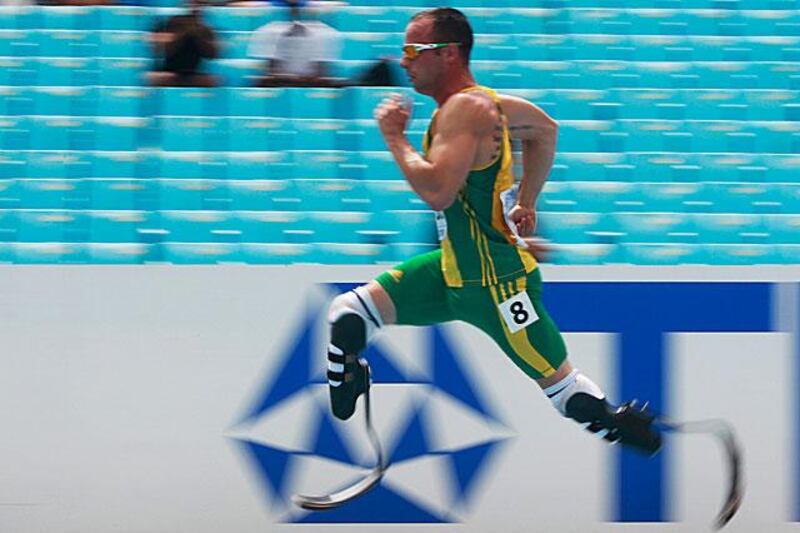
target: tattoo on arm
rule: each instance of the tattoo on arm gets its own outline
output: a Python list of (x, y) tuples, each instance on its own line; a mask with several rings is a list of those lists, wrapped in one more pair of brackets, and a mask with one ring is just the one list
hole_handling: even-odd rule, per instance
[(509, 128), (510, 131), (515, 131), (532, 130), (536, 128), (536, 126), (534, 125), (526, 124), (522, 124), (520, 125), (516, 125)]

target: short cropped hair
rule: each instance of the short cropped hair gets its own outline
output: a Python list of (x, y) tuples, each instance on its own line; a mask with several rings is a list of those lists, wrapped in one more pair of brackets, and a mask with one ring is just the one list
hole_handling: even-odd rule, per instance
[(450, 42), (459, 43), (458, 49), (463, 61), (465, 65), (469, 64), (470, 56), (473, 45), (473, 32), (470, 24), (465, 15), (459, 10), (452, 8), (435, 8), (422, 11), (413, 16), (411, 21), (414, 21), (425, 18), (429, 18), (433, 20), (433, 26), (434, 38), (438, 42)]

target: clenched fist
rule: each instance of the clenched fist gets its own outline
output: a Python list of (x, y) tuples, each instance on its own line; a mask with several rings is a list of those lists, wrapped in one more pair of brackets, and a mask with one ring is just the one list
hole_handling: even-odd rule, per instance
[(374, 116), (385, 139), (404, 135), (406, 128), (411, 116), (411, 112), (410, 105), (398, 94), (394, 94), (383, 100), (376, 108), (374, 112)]

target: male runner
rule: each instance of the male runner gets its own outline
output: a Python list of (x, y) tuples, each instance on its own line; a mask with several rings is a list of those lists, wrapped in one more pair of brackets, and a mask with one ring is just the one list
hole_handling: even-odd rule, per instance
[[(558, 125), (536, 106), (520, 98), (505, 96), (476, 84), (468, 66), (474, 35), (464, 14), (452, 8), (437, 8), (416, 14), (407, 26), (401, 66), (406, 70), (416, 91), (435, 99), (438, 106), (424, 139), (422, 155), (410, 145), (404, 131), (411, 115), (399, 97), (385, 100), (374, 112), (386, 144), (413, 190), (435, 211), (441, 249), (412, 258), (365, 285), (335, 298), (330, 307), (329, 383), (332, 409), (336, 417), (346, 420), (353, 414), (357, 397), (370, 387), (367, 369), (358, 356), (378, 329), (389, 324), (426, 325), (461, 319), (489, 334), (512, 361), (539, 384), (558, 411), (609, 441), (620, 442), (649, 455), (660, 450), (661, 434), (652, 426), (653, 416), (632, 403), (611, 407), (599, 386), (570, 365), (561, 334), (543, 306), (541, 275), (529, 241), (522, 237), (532, 234), (535, 224), (534, 204), (553, 163)], [(510, 137), (522, 140), (523, 173), (518, 192), (514, 186)]]

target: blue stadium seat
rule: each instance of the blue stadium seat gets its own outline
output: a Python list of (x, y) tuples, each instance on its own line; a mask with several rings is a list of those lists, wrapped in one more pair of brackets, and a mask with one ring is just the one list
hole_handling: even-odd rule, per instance
[(155, 114), (155, 105), (153, 91), (145, 87), (102, 87), (98, 89), (96, 112), (97, 116), (120, 117), (144, 117)]
[(613, 244), (572, 244), (558, 243), (552, 245), (552, 250), (548, 257), (548, 262), (555, 264), (580, 265), (599, 265), (619, 262), (620, 249), (619, 245)]
[(155, 174), (146, 170), (150, 159), (149, 155), (143, 152), (95, 152), (90, 154), (92, 159), (92, 177), (99, 178), (131, 178), (150, 177)]
[(23, 86), (36, 85), (39, 75), (39, 63), (36, 58), (24, 57), (12, 57), (8, 58), (0, 58), (0, 85), (5, 86)]
[(698, 237), (693, 225), (693, 220), (688, 216), (682, 213), (667, 212), (663, 213), (614, 213), (613, 216), (616, 227), (621, 234), (619, 241), (637, 243), (691, 243), (697, 241)]
[(150, 58), (152, 55), (152, 51), (148, 45), (147, 34), (140, 32), (114, 31), (101, 32), (101, 36), (99, 45), (101, 49), (101, 56), (108, 58)]
[(539, 212), (537, 223), (541, 235), (558, 243), (571, 244), (605, 244), (615, 239), (611, 232), (616, 229), (614, 222), (608, 215), (599, 213), (561, 212)]
[(31, 119), (22, 117), (6, 117), (0, 119), (0, 149), (5, 150), (25, 150), (30, 148), (31, 139), (32, 123)]
[[(228, 119), (207, 117), (158, 117), (156, 127), (160, 136), (159, 146), (166, 151), (221, 151), (226, 149), (228, 139), (225, 127)], [(232, 144), (231, 149), (235, 149)]]
[(224, 155), (210, 152), (158, 152), (155, 156), (153, 163), (152, 176), (164, 178), (214, 179), (223, 179), (227, 173), (227, 164)]
[(38, 72), (36, 76), (36, 83), (27, 83), (51, 86), (85, 86), (96, 85), (99, 79), (100, 73), (99, 65), (96, 58), (90, 57), (73, 57), (69, 58), (38, 58)]
[(290, 89), (287, 91), (288, 103), (292, 118), (297, 119), (331, 119), (343, 115), (343, 110), (346, 100), (346, 93), (340, 89), (320, 88), (309, 88), (307, 89)]
[(18, 211), (13, 209), (2, 209), (0, 212), (0, 242), (4, 243), (17, 241), (17, 235), (19, 222), (18, 217)]
[(575, 181), (568, 184), (572, 199), (576, 202), (574, 211), (595, 212), (610, 212), (616, 210), (642, 210), (641, 202), (636, 194), (638, 190), (633, 183), (618, 181)]
[(371, 211), (391, 210), (426, 210), (428, 207), (418, 195), (413, 191), (408, 183), (404, 180), (369, 180), (363, 182), (368, 198), (371, 203)]
[(313, 246), (309, 244), (293, 243), (243, 243), (240, 247), (240, 254), (243, 261), (249, 264), (285, 264), (309, 262), (319, 262), (319, 258), (316, 254)]
[(99, 28), (99, 12), (91, 7), (79, 6), (50, 6), (39, 8), (39, 27), (45, 29), (68, 30), (95, 30)]
[(97, 117), (95, 121), (97, 134), (95, 146), (97, 150), (110, 151), (132, 151), (148, 145), (148, 130), (152, 125), (152, 121), (146, 118), (124, 117)]
[(364, 179), (371, 180), (404, 180), (404, 176), (394, 161), (393, 157), (389, 151), (366, 151), (361, 153), (362, 164), (364, 165), (363, 174)]
[(275, 118), (248, 118), (230, 117), (228, 121), (228, 133), (229, 149), (233, 151), (256, 152), (294, 150), (297, 136), (293, 123), (289, 119)]
[(773, 190), (777, 190), (780, 197), (780, 201), (785, 213), (800, 213), (800, 183), (789, 183), (785, 184), (773, 185)]
[(309, 211), (304, 222), (307, 228), (312, 231), (311, 240), (318, 243), (368, 243), (371, 237), (368, 233), (374, 230), (370, 223), (371, 213), (360, 211)]
[(84, 209), (90, 206), (90, 194), (88, 183), (84, 180), (69, 179), (65, 180), (39, 179), (20, 179), (16, 181), (21, 208), (26, 209)]
[(0, 30), (0, 56), (5, 57), (13, 57), (36, 56), (39, 52), (39, 42), (29, 32), (18, 30), (6, 30)]
[(214, 7), (208, 8), (205, 12), (205, 17), (209, 25), (219, 31), (224, 32), (236, 31), (245, 32), (251, 32), (263, 25), (269, 22), (277, 20), (283, 20), (284, 16), (280, 9), (259, 7), (245, 7), (237, 6), (237, 9), (229, 9), (225, 7)]
[(373, 264), (378, 261), (382, 260), (387, 247), (381, 244), (349, 243), (318, 243), (313, 246), (313, 255), (316, 260), (328, 264), (340, 264), (344, 265), (361, 264)]
[[(241, 232), (241, 242), (246, 243), (295, 243), (299, 241), (298, 234), (302, 235), (302, 227), (305, 214), (301, 212), (277, 211), (238, 211), (233, 213), (236, 219), (235, 227)], [(259, 248), (251, 251), (256, 252)]]
[(230, 213), (221, 211), (160, 211), (158, 225), (168, 233), (164, 237), (164, 242), (204, 242), (211, 243), (239, 241), (239, 234), (231, 233), (236, 231), (234, 218)]
[(18, 222), (17, 240), (21, 242), (49, 242), (53, 243), (76, 242), (84, 242), (88, 240), (89, 233), (87, 212), (79, 211), (55, 210), (17, 210)]
[(16, 209), (20, 208), (21, 200), (19, 181), (18, 179), (0, 179), (0, 213), (3, 210)]
[(740, 243), (755, 244), (767, 242), (769, 236), (766, 230), (762, 216), (754, 214), (704, 214), (696, 213), (687, 216), (691, 216), (695, 228), (699, 235), (700, 242), (725, 244), (730, 243)]
[(32, 88), (5, 86), (0, 88), (0, 116), (7, 116), (30, 115), (34, 114), (34, 101)]
[(195, 180), (189, 179), (158, 179), (153, 185), (156, 191), (158, 199), (158, 209), (163, 210), (223, 210), (230, 209), (231, 202), (226, 181), (210, 179)]
[(99, 72), (98, 81), (100, 85), (107, 86), (122, 86), (127, 87), (136, 86), (140, 86), (145, 82), (144, 77), (145, 73), (152, 65), (152, 60), (148, 59), (112, 58), (98, 58)]
[(696, 244), (678, 243), (627, 243), (619, 248), (620, 262), (638, 265), (668, 265), (695, 264), (700, 262), (702, 255), (700, 246)]
[(665, 183), (653, 182), (637, 184), (634, 194), (640, 202), (642, 211), (683, 213), (692, 212), (713, 212), (719, 199), (715, 194), (715, 189), (703, 183), (695, 182), (669, 182)]
[(764, 215), (764, 223), (773, 243), (794, 244), (800, 244), (800, 213), (796, 214), (789, 214), (783, 215), (776, 214)]
[(198, 243), (166, 242), (161, 245), (164, 260), (169, 263), (178, 264), (210, 264), (233, 263), (241, 262), (239, 258), (239, 244), (213, 242), (215, 243)]
[(437, 239), (433, 212), (428, 209), (422, 210), (390, 210), (374, 213), (371, 224), (372, 238), (387, 238), (385, 242), (426, 243), (434, 243)]
[(287, 180), (269, 179), (271, 180), (229, 180), (228, 184), (232, 210), (241, 211), (291, 211), (306, 210), (304, 200), (300, 195), (293, 181)]
[(89, 259), (92, 264), (141, 264), (145, 262), (152, 253), (151, 249), (153, 245), (142, 243), (92, 243), (88, 245), (88, 251)]
[(296, 166), (293, 152), (278, 151), (274, 152), (233, 152), (226, 154), (227, 177), (232, 180), (287, 179), (293, 178)]
[(78, 102), (85, 101), (88, 95), (92, 91), (88, 88), (78, 87), (36, 87), (30, 92), (33, 102), (33, 108), (31, 114), (49, 116), (59, 116), (78, 115), (77, 111), (79, 110)]
[(293, 154), (296, 165), (294, 174), (297, 179), (337, 179), (341, 178), (351, 180), (362, 178), (364, 167), (360, 153), (347, 151), (298, 151)]
[(19, 264), (85, 264), (88, 260), (88, 256), (87, 245), (75, 243), (49, 242), (35, 243), (19, 242), (12, 245), (13, 262)]
[(324, 179), (294, 179), (294, 185), (305, 209), (312, 211), (342, 211), (347, 212), (371, 210), (371, 201), (367, 190), (362, 182), (350, 179), (343, 179), (328, 178)]
[(140, 230), (146, 229), (156, 216), (152, 213), (145, 211), (140, 211), (115, 209), (116, 210), (93, 210), (88, 212), (91, 243), (140, 243), (143, 239), (143, 235)]
[(157, 114), (169, 116), (197, 116), (208, 117), (227, 116), (228, 112), (224, 93), (214, 88), (162, 88), (155, 91), (153, 95), (156, 102)]
[(756, 244), (705, 244), (702, 248), (705, 258), (701, 261), (706, 264), (719, 265), (748, 265), (771, 264), (780, 264), (783, 260), (780, 252), (778, 248), (772, 245)]
[(120, 6), (108, 6), (98, 9), (99, 13), (99, 29), (106, 31), (149, 31), (153, 28), (154, 24), (153, 8), (149, 7), (133, 6)]
[(780, 189), (776, 186), (759, 183), (709, 183), (705, 185), (709, 197), (714, 199), (717, 212), (740, 213), (781, 213), (784, 207)]
[(91, 208), (95, 210), (136, 210), (149, 203), (155, 205), (157, 196), (153, 181), (146, 179), (102, 178), (88, 179), (91, 192)]
[(35, 33), (35, 38), (39, 45), (39, 55), (46, 57), (94, 57), (106, 52), (100, 47), (106, 44), (100, 42), (100, 32), (92, 31), (57, 30), (43, 30)]
[(227, 104), (230, 117), (249, 117), (253, 118), (280, 117), (291, 118), (291, 110), (289, 106), (291, 90), (282, 88), (227, 88)]
[(349, 148), (340, 141), (340, 132), (346, 131), (348, 125), (345, 121), (332, 119), (296, 119), (289, 122), (288, 127), (295, 132), (293, 148), (297, 150), (319, 151), (346, 150)]
[(31, 117), (30, 122), (31, 131), (30, 148), (36, 150), (85, 150), (93, 148), (95, 126), (92, 120), (78, 117)]
[(89, 154), (83, 151), (46, 151), (38, 152), (30, 151), (22, 154), (25, 165), (25, 172), (16, 176), (37, 179), (64, 179), (77, 180), (91, 177), (93, 161)]

